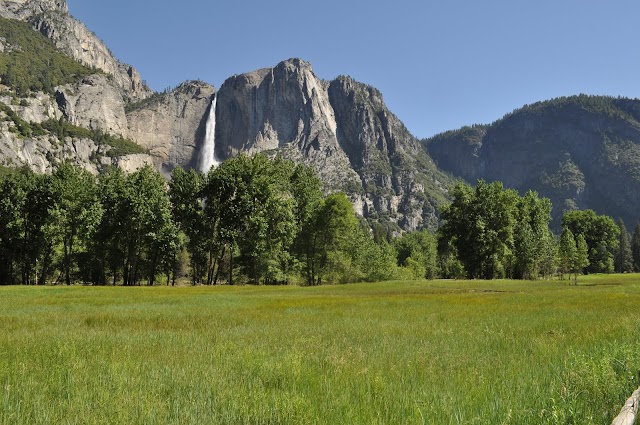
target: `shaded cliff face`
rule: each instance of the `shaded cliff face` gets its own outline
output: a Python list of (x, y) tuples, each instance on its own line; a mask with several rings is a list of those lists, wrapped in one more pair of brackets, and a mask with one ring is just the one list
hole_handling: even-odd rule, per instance
[(436, 207), (445, 200), (446, 189), (452, 180), (438, 171), (421, 145), (386, 107), (379, 91), (346, 77), (327, 82), (317, 79), (309, 63), (293, 58), (274, 67), (232, 77), (223, 84), (218, 95), (216, 138), (217, 157), (224, 159), (242, 152), (277, 152), (297, 162), (305, 163), (315, 168), (330, 191), (345, 190), (350, 196), (357, 212), (374, 221), (408, 230), (435, 226), (437, 222)]
[(525, 107), (486, 127), (466, 128), (436, 136), (426, 142), (429, 151), (440, 167), (471, 182), (481, 178), (489, 181), (500, 180), (508, 187), (515, 188), (522, 192), (531, 189), (536, 190), (543, 196), (550, 198), (554, 206), (553, 214), (556, 225), (565, 211), (577, 208), (591, 208), (600, 213), (623, 218), (630, 226), (640, 219), (640, 100), (618, 99), (603, 97), (578, 96), (548, 101)]
[(214, 87), (202, 82), (192, 81), (184, 83), (171, 92), (156, 95), (148, 100), (132, 106), (126, 115), (129, 128), (128, 136), (150, 152), (158, 161), (158, 166), (166, 176), (177, 166), (187, 168), (195, 168), (198, 154), (204, 140), (206, 120), (208, 116), (215, 91)]
[(340, 77), (330, 83), (329, 90), (330, 101), (334, 109), (337, 123), (338, 142), (348, 157), (352, 167), (362, 179), (362, 186), (359, 191), (363, 204), (363, 215), (381, 221), (390, 220), (397, 223), (403, 230), (413, 230), (425, 227), (434, 229), (438, 223), (437, 207), (446, 202), (447, 189), (453, 183), (451, 178), (440, 172), (417, 139), (411, 135), (402, 122), (386, 108), (381, 93), (375, 88), (359, 83), (348, 77)]

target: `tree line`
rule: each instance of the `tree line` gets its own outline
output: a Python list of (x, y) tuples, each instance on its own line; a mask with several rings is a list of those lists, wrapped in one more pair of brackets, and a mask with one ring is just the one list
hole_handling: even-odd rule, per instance
[(0, 284), (20, 284), (83, 283), (101, 285), (173, 284), (180, 278), (194, 284), (318, 284), (443, 277), (531, 279), (585, 273), (640, 270), (640, 224), (631, 238), (623, 224), (589, 210), (568, 212), (564, 217), (562, 234), (558, 237), (549, 230), (551, 202), (530, 191), (523, 196), (496, 183), (479, 182), (475, 187), (459, 183), (452, 189), (452, 203), (442, 210), (443, 224), (435, 234), (424, 230), (389, 238), (371, 231), (367, 222), (357, 216), (344, 193), (325, 195), (319, 178), (310, 168), (278, 158), (272, 160), (261, 154), (231, 158), (205, 175), (192, 170), (174, 169), (170, 182), (149, 165), (129, 175), (113, 167), (96, 177), (77, 165), (62, 163), (50, 174), (36, 174), (26, 168), (0, 175)]
[(459, 276), (488, 279), (501, 278), (533, 279), (557, 275), (561, 278), (573, 274), (574, 278), (583, 273), (640, 272), (640, 223), (636, 226), (633, 236), (629, 234), (621, 218), (617, 223), (609, 216), (596, 214), (593, 210), (577, 210), (565, 212), (562, 221), (562, 230), (559, 237), (553, 234), (549, 226), (551, 219), (551, 202), (545, 198), (540, 198), (536, 192), (529, 191), (522, 197), (514, 190), (504, 188), (501, 182), (486, 183), (480, 179), (475, 187), (459, 183), (452, 191), (453, 202), (442, 210), (443, 223), (438, 233), (439, 251), (442, 274), (447, 277)]
[(225, 162), (205, 175), (177, 168), (168, 183), (153, 167), (147, 166), (127, 175), (117, 168), (110, 168), (97, 177), (78, 166), (63, 162), (50, 174), (35, 174), (26, 167), (0, 176), (0, 284), (86, 283), (91, 284), (153, 285), (161, 278), (169, 284), (186, 275), (193, 284), (243, 283), (266, 284), (298, 283), (307, 285), (389, 279), (395, 271), (395, 251), (389, 243), (375, 244), (365, 223), (357, 217), (349, 200), (343, 192), (324, 196), (320, 180), (309, 168), (280, 159), (271, 160), (262, 155), (241, 155)]

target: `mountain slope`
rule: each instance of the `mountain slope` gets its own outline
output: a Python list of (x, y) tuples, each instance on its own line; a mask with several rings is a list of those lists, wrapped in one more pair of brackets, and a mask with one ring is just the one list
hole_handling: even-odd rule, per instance
[[(172, 91), (149, 96), (150, 91), (144, 87), (136, 88), (135, 79), (125, 81), (121, 70), (128, 67), (120, 64), (100, 41), (67, 13), (65, 1), (18, 0), (0, 4), (0, 121), (0, 158), (0, 165), (9, 166), (25, 165), (44, 173), (63, 160), (72, 160), (95, 173), (112, 163), (130, 171), (148, 162), (167, 174), (177, 165), (188, 166), (203, 137), (203, 130), (200, 125), (208, 110), (215, 88), (203, 82), (186, 82)], [(61, 25), (68, 24), (81, 29), (79, 38), (77, 33), (37, 31), (32, 23), (52, 16)], [(70, 56), (66, 47), (81, 43), (89, 59), (82, 64), (82, 57)], [(105, 139), (120, 146), (114, 149), (100, 145)]]
[(640, 100), (581, 95), (556, 99), (526, 106), (487, 126), (475, 126), (441, 134), (425, 141), (430, 154), (441, 168), (471, 182), (480, 178), (490, 181), (501, 180), (506, 186), (523, 191), (532, 189), (551, 199), (554, 206), (553, 214), (556, 225), (565, 210), (591, 208), (600, 213), (622, 218), (630, 225), (634, 225), (640, 218)]

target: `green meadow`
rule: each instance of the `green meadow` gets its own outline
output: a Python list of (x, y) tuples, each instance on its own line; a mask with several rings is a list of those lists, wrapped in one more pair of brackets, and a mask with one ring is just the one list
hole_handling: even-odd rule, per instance
[(420, 281), (312, 287), (223, 286), (219, 287), (0, 287), (0, 424), (508, 424), (609, 424), (637, 385), (640, 366), (640, 274), (581, 277), (578, 286), (569, 286), (567, 281)]

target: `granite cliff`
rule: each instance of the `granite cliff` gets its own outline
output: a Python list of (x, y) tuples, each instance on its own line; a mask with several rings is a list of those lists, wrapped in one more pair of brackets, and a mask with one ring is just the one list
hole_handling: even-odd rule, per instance
[[(174, 90), (162, 93), (154, 93), (142, 83), (137, 71), (133, 67), (120, 63), (103, 43), (81, 23), (70, 16), (65, 0), (11, 0), (0, 3), (0, 19), (4, 28), (0, 35), (0, 101), (4, 107), (0, 114), (6, 121), (0, 137), (0, 164), (7, 166), (26, 165), (40, 171), (47, 171), (59, 161), (72, 159), (95, 172), (110, 164), (116, 164), (126, 169), (134, 169), (146, 163), (153, 164), (167, 175), (176, 165), (189, 166), (202, 138), (201, 122), (207, 113), (215, 89), (203, 82), (185, 82)], [(14, 115), (33, 128), (52, 120), (62, 120), (76, 127), (130, 140), (138, 145), (142, 153), (131, 154), (126, 152), (113, 155), (89, 138), (59, 134), (34, 134), (30, 131), (18, 131), (22, 124), (8, 115)], [(37, 60), (46, 55), (47, 61), (38, 66)], [(65, 81), (57, 85), (51, 83), (60, 80)], [(76, 65), (71, 70), (69, 60)], [(77, 61), (85, 67), (78, 68)]]
[(182, 84), (172, 91), (157, 94), (140, 103), (127, 105), (126, 119), (128, 127), (128, 136), (150, 152), (156, 161), (156, 166), (167, 176), (177, 165), (186, 168), (196, 168), (197, 157), (205, 135), (205, 122), (210, 110), (212, 98), (215, 94), (215, 87), (200, 81), (189, 81)]
[(119, 62), (112, 54), (105, 44), (81, 22), (70, 16), (66, 0), (7, 0), (0, 3), (0, 16), (10, 19), (16, 19), (30, 23), (35, 29), (51, 40), (61, 51), (90, 68), (94, 68), (102, 71), (111, 76), (124, 95), (132, 99), (143, 99), (150, 96), (153, 92), (142, 81), (138, 72), (134, 67)]
[(386, 107), (379, 91), (344, 76), (332, 81), (323, 81), (315, 75), (310, 64), (300, 59), (289, 59), (274, 67), (232, 77), (221, 86), (217, 103), (216, 152), (218, 157), (224, 159), (242, 152), (259, 152), (278, 153), (297, 162), (309, 164), (318, 171), (328, 190), (344, 190), (351, 198), (357, 211), (365, 217), (392, 230), (412, 230), (424, 227), (435, 227), (438, 221), (437, 208), (445, 199), (448, 185), (453, 181), (437, 169), (418, 141)]

